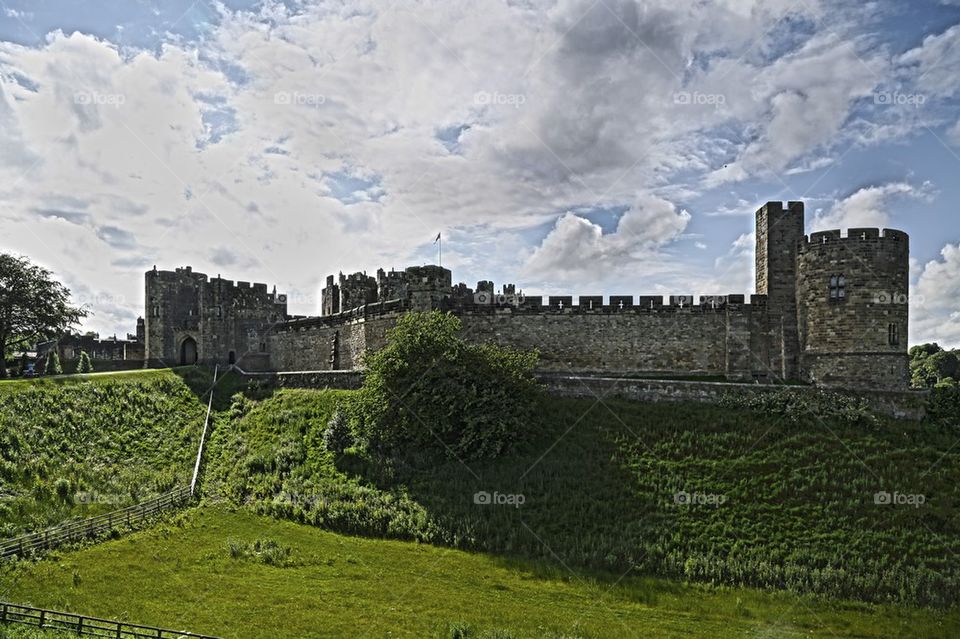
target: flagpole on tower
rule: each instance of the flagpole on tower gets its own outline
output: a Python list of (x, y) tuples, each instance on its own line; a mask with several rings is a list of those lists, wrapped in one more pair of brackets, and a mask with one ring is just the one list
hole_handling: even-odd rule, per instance
[(436, 236), (435, 241), (438, 245), (438, 265), (442, 267), (442, 234), (438, 232), (437, 238)]

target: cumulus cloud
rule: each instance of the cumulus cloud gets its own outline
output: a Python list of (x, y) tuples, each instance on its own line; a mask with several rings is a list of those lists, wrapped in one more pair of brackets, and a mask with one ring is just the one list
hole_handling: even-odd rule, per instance
[(911, 322), (911, 343), (939, 342), (944, 348), (960, 348), (960, 244), (948, 244), (942, 250), (939, 258), (923, 265), (922, 270), (911, 294), (913, 300)]
[(930, 184), (925, 184), (918, 188), (906, 182), (895, 182), (881, 185), (865, 187), (834, 203), (830, 210), (818, 212), (809, 223), (811, 230), (816, 231), (822, 230), (843, 229), (854, 227), (888, 227), (891, 219), (891, 206), (900, 198), (908, 197), (915, 198), (929, 198)]
[[(456, 279), (527, 276), (544, 284), (559, 273), (568, 285), (626, 286), (639, 275), (685, 285), (692, 273), (679, 247), (704, 186), (822, 168), (826, 161), (815, 156), (841, 140), (854, 103), (871, 91), (886, 54), (858, 36), (855, 19), (817, 0), (723, 0), (692, 5), (665, 0), (561, 0), (551, 3), (426, 0), (409, 10), (361, 0), (341, 3), (261, 3), (246, 11), (218, 6), (218, 20), (199, 41), (171, 37), (153, 50), (139, 50), (80, 33), (51, 32), (36, 48), (0, 43), (0, 240), (54, 269), (76, 289), (114, 290), (131, 313), (142, 309), (142, 270), (183, 265), (237, 279), (275, 282), (281, 290), (311, 290), (326, 273), (433, 261), (432, 237), (444, 230), (444, 264), (456, 268)], [(930, 82), (947, 82), (932, 62), (935, 50), (951, 51), (943, 36), (896, 64), (930, 67)], [(591, 207), (626, 208), (615, 229), (607, 231), (577, 212)], [(123, 332), (115, 305), (103, 307), (89, 323), (94, 330)], [(761, 196), (729, 192), (705, 210), (726, 211)], [(712, 239), (701, 253), (708, 269), (722, 244)], [(744, 249), (733, 248), (723, 265), (749, 261)], [(528, 238), (550, 222), (554, 225), (536, 246)], [(314, 313), (316, 305), (292, 302), (292, 313)]]
[(570, 211), (562, 215), (530, 257), (526, 265), (526, 274), (538, 279), (555, 275), (562, 276), (566, 274), (634, 270), (641, 264), (649, 264), (657, 259), (659, 248), (676, 239), (686, 228), (692, 216), (685, 210), (677, 210), (675, 205), (661, 198), (647, 194), (638, 195), (633, 204), (620, 218), (615, 230), (605, 234), (599, 225)]

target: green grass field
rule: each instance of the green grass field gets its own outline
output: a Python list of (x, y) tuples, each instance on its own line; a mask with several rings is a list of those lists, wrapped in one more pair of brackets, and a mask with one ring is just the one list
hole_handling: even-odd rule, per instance
[[(555, 564), (464, 552), (413, 543), (344, 536), (310, 527), (213, 506), (194, 510), (157, 528), (3, 573), (2, 596), (22, 603), (239, 639), (290, 637), (453, 637), (449, 625), (459, 623), (478, 631), (500, 629), (510, 632), (497, 637), (805, 637), (953, 637), (960, 633), (958, 614), (833, 602), (787, 594), (691, 585), (650, 578), (575, 572)], [(271, 563), (255, 556), (232, 557), (230, 548), (259, 539), (268, 539), (290, 552)]]
[(0, 538), (48, 526), (71, 517), (86, 517), (132, 504), (189, 481), (206, 407), (198, 396), (210, 383), (210, 374), (204, 371), (195, 369), (178, 371), (163, 370), (110, 373), (7, 381), (0, 384)]
[[(353, 452), (338, 457), (324, 449), (322, 434), (329, 416), (346, 392), (282, 390), (256, 403), (244, 402), (233, 408), (233, 418), (219, 422), (211, 442), (206, 491), (270, 514), (342, 532), (407, 539), (471, 550), (514, 554), (622, 575), (626, 569), (699, 582), (777, 588), (871, 601), (943, 606), (957, 605), (960, 588), (960, 521), (955, 514), (960, 498), (960, 448), (952, 448), (957, 432), (922, 424), (882, 420), (874, 427), (810, 420), (799, 423), (747, 411), (699, 405), (548, 399), (541, 408), (545, 425), (527, 447), (491, 461), (465, 463), (432, 455), (399, 463), (373, 462)], [(480, 491), (524, 496), (523, 507), (477, 505), (473, 496)], [(875, 504), (876, 492), (924, 495), (923, 506)], [(677, 493), (723, 497), (723, 504), (676, 503)]]

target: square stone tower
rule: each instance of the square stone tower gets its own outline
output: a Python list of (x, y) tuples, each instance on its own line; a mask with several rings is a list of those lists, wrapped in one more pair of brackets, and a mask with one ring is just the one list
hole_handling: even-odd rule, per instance
[(768, 202), (756, 212), (756, 294), (767, 296), (767, 314), (765, 330), (767, 353), (755, 353), (756, 360), (768, 362), (769, 374), (775, 379), (786, 380), (799, 378), (799, 351), (797, 301), (797, 264), (799, 247), (804, 238), (804, 203), (799, 201), (790, 201), (785, 208), (782, 202)]

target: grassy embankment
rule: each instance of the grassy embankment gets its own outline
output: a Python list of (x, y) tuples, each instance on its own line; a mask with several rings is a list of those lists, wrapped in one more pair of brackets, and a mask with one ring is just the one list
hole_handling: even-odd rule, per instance
[[(960, 586), (960, 522), (955, 513), (960, 500), (960, 449), (952, 448), (958, 434), (942, 427), (883, 420), (873, 428), (812, 419), (800, 423), (747, 411), (697, 405), (550, 399), (543, 404), (544, 424), (527, 447), (496, 460), (464, 463), (432, 456), (396, 464), (373, 463), (351, 451), (340, 457), (324, 449), (323, 430), (343, 391), (282, 390), (255, 402), (238, 402), (228, 425), (220, 424), (212, 439), (206, 491), (270, 514), (342, 532), (415, 540), (433, 544), (551, 561), (574, 568), (650, 574), (707, 583), (775, 588), (870, 601), (939, 606), (956, 605)], [(475, 504), (474, 495), (480, 491), (523, 496), (522, 507)], [(921, 506), (874, 503), (878, 492), (924, 495)], [(714, 504), (675, 503), (679, 492), (713, 496)]]
[(199, 396), (209, 385), (210, 373), (196, 369), (89, 374), (0, 382), (0, 539), (48, 526), (72, 517), (85, 517), (129, 505), (188, 482), (206, 408)]

